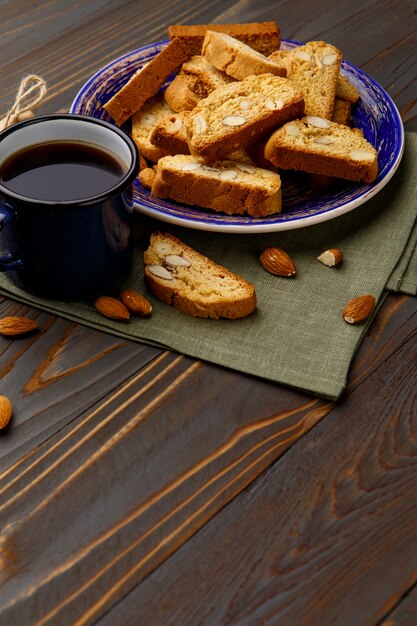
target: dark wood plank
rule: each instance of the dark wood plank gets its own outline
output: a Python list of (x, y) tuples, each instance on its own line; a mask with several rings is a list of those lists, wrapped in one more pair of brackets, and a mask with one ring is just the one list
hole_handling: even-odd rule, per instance
[[(253, 480), (297, 442), (332, 409), (334, 405), (273, 385), (166, 352), (117, 390), (36, 449), (26, 461), (15, 464), (0, 480), (0, 516), (1, 540), (6, 556), (3, 561), (3, 583), (0, 593), (1, 619), (12, 624), (31, 615), (50, 623), (66, 624), (77, 618), (84, 624), (97, 617), (146, 577), (215, 515)], [(338, 411), (349, 410), (349, 397), (362, 398), (368, 384), (382, 377), (380, 371), (391, 367), (393, 356), (409, 348), (417, 317), (415, 301), (404, 297), (402, 307), (397, 307), (394, 298), (392, 315), (385, 316), (386, 326), (375, 327), (363, 346), (373, 358), (375, 378), (369, 368), (354, 374), (355, 388)], [(123, 610), (136, 616), (135, 591)], [(299, 460), (288, 465), (288, 472), (296, 473), (304, 464)], [(234, 520), (236, 534), (245, 514), (241, 510)], [(276, 483), (275, 490), (282, 490), (286, 480)], [(404, 328), (391, 336), (392, 325)], [(244, 491), (240, 500), (245, 509), (246, 496)], [(261, 513), (262, 527), (269, 520)], [(114, 624), (121, 623), (117, 611)], [(352, 432), (352, 446), (358, 445)], [(303, 469), (299, 477), (307, 480)], [(310, 447), (304, 457), (310, 458)]]
[(219, 624), (226, 626), (257, 624), (303, 626), (370, 626), (376, 624), (417, 580), (417, 492), (415, 488), (417, 475), (416, 402), (417, 371), (416, 367), (417, 343), (410, 340), (311, 431), (300, 440), (272, 467), (221, 512), (99, 622), (100, 626), (133, 625), (140, 606), (140, 621), (145, 624), (196, 626)]
[(284, 38), (302, 41), (325, 38), (341, 48), (348, 60), (362, 68), (383, 85), (394, 98), (409, 130), (417, 130), (417, 107), (413, 79), (414, 58), (411, 53), (416, 29), (416, 13), (411, 2), (384, 0), (374, 0), (365, 3), (359, 0), (345, 0), (330, 8), (327, 0), (308, 3), (307, 16), (298, 3), (282, 2), (277, 6), (273, 3), (244, 3), (231, 0), (204, 0), (195, 4), (185, 0), (161, 0), (158, 4), (115, 1), (106, 3), (95, 0), (68, 2), (61, 0), (29, 4), (23, 0), (9, 0), (3, 3), (0, 36), (2, 40), (2, 66), (0, 70), (0, 115), (11, 105), (20, 78), (29, 72), (36, 72), (48, 81), (49, 93), (41, 111), (45, 113), (68, 109), (77, 91), (92, 74), (109, 61), (135, 48), (167, 37), (167, 26), (172, 23), (198, 23), (278, 20)]
[(5, 299), (0, 304), (0, 317), (11, 315), (24, 315), (36, 320), (40, 331), (29, 336), (16, 339), (0, 336), (0, 393), (11, 399), (14, 411), (13, 421), (7, 431), (0, 435), (0, 471), (5, 469), (27, 455), (38, 445), (108, 394), (159, 354), (160, 350), (142, 344), (129, 342), (64, 320), (29, 307)]
[(43, 619), (45, 623), (69, 624), (78, 618), (86, 624), (141, 580), (182, 543), (331, 408), (331, 404), (290, 391), (283, 392), (275, 386), (247, 379), (244, 394), (239, 375), (167, 353), (153, 362), (111, 396), (77, 419), (33, 453), (29, 463), (13, 466), (0, 483), (0, 516), (1, 540), (4, 550), (0, 596), (0, 620), (8, 624)]
[(417, 585), (415, 585), (398, 603), (392, 612), (381, 621), (377, 626), (415, 626), (417, 623)]

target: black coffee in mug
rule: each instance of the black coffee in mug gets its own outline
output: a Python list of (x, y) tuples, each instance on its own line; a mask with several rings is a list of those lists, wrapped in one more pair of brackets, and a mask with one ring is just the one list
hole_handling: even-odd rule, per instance
[(0, 271), (7, 272), (7, 276), (20, 287), (39, 296), (57, 299), (92, 298), (114, 287), (130, 270), (133, 250), (132, 231), (132, 185), (138, 170), (138, 155), (136, 147), (131, 138), (118, 128), (106, 122), (88, 116), (66, 114), (36, 117), (14, 125), (0, 132)]
[(97, 146), (82, 142), (54, 141), (30, 146), (11, 155), (2, 166), (0, 173), (0, 182), (12, 191), (21, 195), (40, 200), (58, 201), (72, 201), (90, 197), (107, 191), (123, 178), (126, 173), (126, 168), (116, 155)]

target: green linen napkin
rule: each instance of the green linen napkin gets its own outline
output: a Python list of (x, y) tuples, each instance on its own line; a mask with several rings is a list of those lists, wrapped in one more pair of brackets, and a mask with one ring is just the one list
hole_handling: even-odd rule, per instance
[[(166, 224), (137, 215), (138, 233), (134, 267), (127, 281), (121, 286), (148, 293), (143, 276), (143, 251), (149, 240), (149, 234), (156, 229), (169, 231), (213, 260), (240, 274), (256, 285), (258, 304), (255, 314), (241, 320), (211, 320), (190, 318), (149, 296), (154, 308), (149, 319), (131, 318), (128, 323), (115, 322), (99, 316), (90, 302), (59, 302), (38, 298), (19, 289), (4, 276), (0, 276), (0, 293), (58, 315), (123, 337), (171, 349), (233, 369), (310, 392), (318, 396), (335, 400), (343, 391), (352, 358), (371, 321), (358, 325), (347, 324), (342, 318), (342, 310), (349, 299), (358, 295), (373, 294), (381, 305), (388, 289), (413, 294), (417, 292), (417, 134), (407, 133), (405, 152), (401, 165), (391, 181), (379, 194), (357, 209), (330, 221), (297, 230), (265, 234), (240, 235), (196, 231)], [(294, 259), (298, 275), (293, 279), (274, 277), (263, 269), (258, 262), (259, 253), (268, 245), (283, 248)], [(339, 267), (329, 268), (317, 261), (316, 257), (327, 248), (341, 248), (345, 259)]]

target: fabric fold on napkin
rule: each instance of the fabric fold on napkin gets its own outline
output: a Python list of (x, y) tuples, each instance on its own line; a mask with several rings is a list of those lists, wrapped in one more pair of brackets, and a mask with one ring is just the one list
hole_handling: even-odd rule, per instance
[[(153, 314), (149, 319), (131, 318), (127, 324), (102, 318), (95, 310), (92, 302), (61, 302), (38, 298), (21, 290), (4, 276), (0, 274), (0, 293), (41, 309), (119, 336), (178, 351), (194, 357), (305, 391), (334, 401), (343, 393), (351, 361), (372, 319), (359, 325), (348, 325), (342, 318), (342, 311), (348, 300), (359, 295), (374, 294), (380, 306), (389, 289), (415, 295), (417, 290), (417, 134), (407, 133), (404, 156), (398, 170), (385, 188), (365, 204), (333, 220), (297, 230), (263, 234), (239, 235), (191, 230), (145, 218), (139, 214), (135, 217), (138, 229), (134, 266), (129, 277), (120, 288), (131, 288), (147, 294), (153, 305)], [(255, 284), (258, 298), (256, 313), (242, 320), (211, 320), (191, 318), (158, 301), (149, 294), (143, 278), (143, 254), (153, 230), (169, 231), (206, 256), (243, 276)], [(282, 248), (290, 255), (297, 267), (297, 276), (292, 279), (276, 277), (263, 270), (258, 260), (260, 252), (267, 246)], [(330, 268), (317, 261), (317, 256), (329, 247), (343, 250), (344, 260), (339, 267)]]

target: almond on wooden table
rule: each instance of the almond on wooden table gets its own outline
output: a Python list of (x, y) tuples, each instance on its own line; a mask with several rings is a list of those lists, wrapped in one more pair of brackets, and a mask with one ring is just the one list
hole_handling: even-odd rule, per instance
[(31, 319), (24, 316), (8, 316), (0, 319), (0, 334), (8, 336), (18, 336), (23, 335), (30, 332), (38, 328), (37, 322)]
[(372, 295), (363, 295), (352, 299), (347, 303), (343, 311), (343, 319), (347, 322), (351, 324), (359, 323), (366, 319), (374, 310), (376, 303), (375, 297)]
[(152, 310), (152, 306), (150, 302), (141, 294), (133, 290), (125, 290), (121, 292), (120, 297), (123, 303), (131, 313), (135, 314), (141, 317), (146, 317), (151, 315)]
[(9, 423), (12, 416), (12, 405), (9, 399), (5, 396), (0, 396), (0, 430), (5, 428)]
[(105, 317), (112, 319), (123, 321), (127, 320), (131, 317), (129, 311), (123, 303), (119, 300), (115, 298), (106, 296), (103, 296), (98, 298), (95, 302), (95, 307), (98, 312)]
[(272, 274), (284, 277), (293, 277), (296, 273), (296, 267), (289, 255), (284, 251), (275, 247), (269, 247), (263, 250), (259, 258), (261, 264), (266, 270)]

